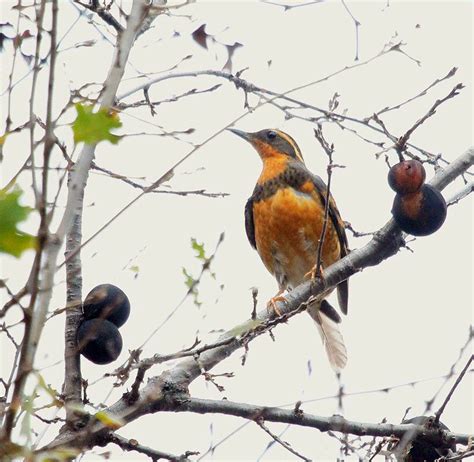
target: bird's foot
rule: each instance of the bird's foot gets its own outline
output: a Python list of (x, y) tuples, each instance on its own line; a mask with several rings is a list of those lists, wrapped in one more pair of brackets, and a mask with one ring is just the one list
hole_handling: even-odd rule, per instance
[(325, 279), (323, 270), (322, 265), (316, 266), (318, 265), (314, 265), (312, 269), (304, 275), (304, 279), (306, 280), (308, 279), (312, 280), (319, 279), (323, 280)]
[(281, 301), (287, 303), (287, 300), (281, 294), (285, 291), (279, 291), (278, 293), (267, 302), (267, 309), (269, 310), (273, 310), (274, 313), (279, 317), (280, 317), (282, 313), (281, 312), (278, 308), (276, 302)]

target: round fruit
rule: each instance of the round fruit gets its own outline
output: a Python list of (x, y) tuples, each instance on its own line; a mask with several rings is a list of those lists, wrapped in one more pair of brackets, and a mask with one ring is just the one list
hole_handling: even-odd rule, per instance
[(120, 354), (122, 347), (122, 338), (116, 326), (112, 323), (106, 320), (100, 319), (94, 319), (83, 321), (78, 330), (77, 337), (77, 342), (80, 353), (90, 361), (97, 364), (107, 364), (116, 360)]
[(424, 182), (426, 177), (426, 173), (422, 163), (416, 160), (409, 160), (407, 161), (403, 161), (393, 166), (388, 173), (388, 182), (391, 188), (396, 192), (402, 194), (412, 193), (419, 190)]
[(447, 205), (442, 195), (430, 185), (423, 185), (420, 190), (414, 193), (402, 195), (398, 194), (396, 195), (393, 203), (392, 212), (395, 220), (401, 229), (407, 233), (417, 236), (423, 236), (431, 234), (438, 230), (445, 221), (447, 213)]
[(128, 319), (130, 312), (130, 303), (127, 296), (122, 290), (115, 286), (110, 284), (101, 284), (92, 289), (87, 296), (83, 304), (84, 319), (88, 320), (98, 318), (105, 319), (113, 323), (118, 327), (122, 326)]

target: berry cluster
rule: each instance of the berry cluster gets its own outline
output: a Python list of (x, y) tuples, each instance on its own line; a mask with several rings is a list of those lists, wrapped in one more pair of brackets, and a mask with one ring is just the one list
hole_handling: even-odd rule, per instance
[(442, 195), (436, 189), (429, 185), (424, 183), (426, 176), (425, 170), (421, 162), (414, 160), (410, 160), (400, 162), (391, 168), (388, 175), (388, 182), (391, 188), (397, 193), (393, 202), (392, 213), (395, 220), (401, 229), (407, 233), (417, 236), (425, 236), (433, 233), (439, 229), (446, 219), (447, 211), (446, 203)]
[(101, 284), (92, 289), (87, 296), (83, 304), (83, 320), (77, 332), (77, 342), (80, 353), (89, 360), (97, 364), (107, 364), (112, 362), (117, 359), (122, 349), (122, 338), (118, 329), (127, 321), (130, 313), (130, 303), (127, 296), (122, 290), (115, 286), (110, 284)]

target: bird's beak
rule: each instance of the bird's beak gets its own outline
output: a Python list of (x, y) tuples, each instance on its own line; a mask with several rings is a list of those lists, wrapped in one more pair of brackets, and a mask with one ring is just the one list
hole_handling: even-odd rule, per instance
[(228, 128), (228, 130), (240, 137), (244, 139), (249, 142), (252, 142), (252, 133), (248, 133), (237, 129), (232, 128)]

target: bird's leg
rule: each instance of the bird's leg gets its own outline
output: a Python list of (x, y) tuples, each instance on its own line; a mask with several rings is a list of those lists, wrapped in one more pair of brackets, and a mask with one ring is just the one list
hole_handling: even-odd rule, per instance
[(285, 290), (284, 288), (280, 288), (277, 294), (273, 297), (267, 302), (267, 309), (272, 310), (273, 310), (278, 317), (282, 315), (276, 304), (276, 302), (280, 301), (287, 302), (285, 298), (280, 294), (283, 294)]
[(315, 264), (310, 271), (305, 274), (303, 278), (313, 280), (315, 279), (319, 279), (324, 280), (324, 273), (322, 263), (318, 264), (320, 265)]

